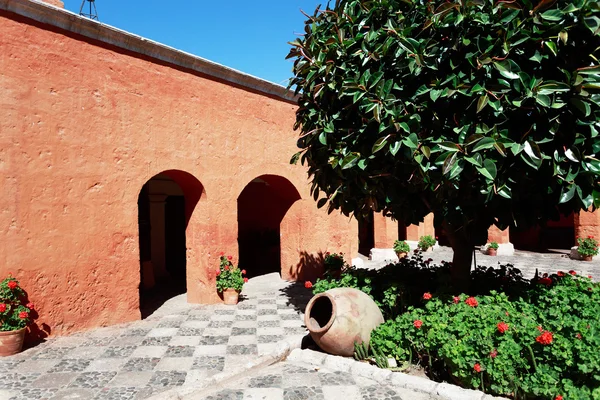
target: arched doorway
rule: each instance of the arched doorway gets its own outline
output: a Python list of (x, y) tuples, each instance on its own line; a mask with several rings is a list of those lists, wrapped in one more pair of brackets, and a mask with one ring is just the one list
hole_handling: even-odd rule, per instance
[(281, 267), (280, 226), (282, 219), (293, 203), (301, 198), (294, 185), (285, 178), (274, 175), (262, 175), (249, 182), (240, 194), (237, 201), (238, 217), (238, 232), (239, 266), (247, 271), (247, 277), (253, 277), (274, 272), (280, 273)]
[(138, 216), (140, 259), (140, 306), (143, 319), (148, 316), (167, 300), (175, 296), (186, 292), (186, 274), (187, 270), (186, 245), (186, 229), (192, 213), (202, 194), (203, 188), (200, 182), (193, 176), (183, 171), (169, 170), (155, 175), (143, 185), (138, 198)]

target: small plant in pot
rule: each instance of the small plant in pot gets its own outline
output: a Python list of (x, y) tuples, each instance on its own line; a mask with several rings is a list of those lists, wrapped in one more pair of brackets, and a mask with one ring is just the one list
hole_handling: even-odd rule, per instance
[(418, 248), (422, 251), (424, 252), (429, 250), (433, 248), (433, 247), (436, 243), (436, 239), (430, 235), (427, 235), (420, 237), (418, 244)]
[(31, 320), (30, 314), (34, 308), (33, 304), (26, 301), (26, 294), (20, 286), (17, 279), (10, 275), (0, 282), (0, 356), (8, 356), (16, 354), (20, 352), (22, 348), (25, 332), (27, 326)]
[(410, 251), (410, 246), (404, 241), (396, 240), (394, 243), (393, 248), (397, 255), (399, 259), (401, 259), (407, 256), (407, 255)]
[(499, 247), (499, 244), (496, 242), (490, 242), (488, 245), (487, 250), (487, 254), (491, 256), (495, 256), (497, 255), (497, 251)]
[(593, 236), (589, 236), (586, 238), (577, 238), (578, 246), (577, 250), (583, 261), (592, 261), (593, 256), (598, 255), (598, 243)]
[(341, 274), (348, 266), (344, 259), (343, 253), (332, 253), (328, 252), (325, 253), (324, 262), (325, 276), (339, 278)]
[(221, 255), (220, 258), (220, 265), (216, 272), (216, 281), (217, 291), (223, 295), (224, 303), (230, 305), (234, 305), (238, 303), (240, 293), (244, 284), (249, 280), (243, 275), (246, 275), (246, 271), (240, 269), (232, 263), (232, 257)]

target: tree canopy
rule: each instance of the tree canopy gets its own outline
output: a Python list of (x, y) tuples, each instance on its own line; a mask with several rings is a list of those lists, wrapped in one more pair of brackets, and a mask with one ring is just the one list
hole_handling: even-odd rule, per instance
[(294, 41), (288, 58), (294, 58), (294, 76), (289, 82), (299, 95), (296, 128), (301, 130), (298, 146), (302, 149), (291, 160), (307, 164), (313, 181), (313, 194), (319, 205), (361, 217), (374, 208), (407, 224), (420, 222), (429, 212), (435, 212), (436, 220), (470, 233), (472, 226), (527, 226), (568, 213), (600, 205), (600, 125), (600, 3), (584, 0), (563, 1), (495, 0), (339, 0), (307, 16), (304, 36)]

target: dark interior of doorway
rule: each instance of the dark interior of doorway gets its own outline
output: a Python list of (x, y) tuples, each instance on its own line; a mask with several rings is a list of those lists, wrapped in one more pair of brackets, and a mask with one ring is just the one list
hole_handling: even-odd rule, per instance
[(359, 253), (365, 257), (369, 257), (371, 249), (375, 247), (374, 222), (374, 214), (371, 210), (369, 217), (358, 219), (358, 225)]
[(140, 259), (140, 307), (142, 318), (146, 318), (154, 312), (169, 299), (186, 292), (186, 233), (185, 196), (167, 196), (165, 200), (164, 225), (158, 229), (164, 229), (164, 243), (165, 265), (168, 276), (155, 278), (155, 285), (151, 288), (143, 288), (144, 278), (142, 264), (151, 260), (152, 244), (152, 227), (150, 215), (150, 202), (148, 192), (148, 185), (146, 184), (141, 191), (138, 202), (138, 208)]
[(280, 226), (284, 217), (294, 202), (300, 199), (300, 195), (292, 184), (285, 178), (273, 175), (265, 175), (250, 181), (238, 197), (238, 229), (239, 267), (246, 270), (248, 279), (254, 277), (276, 272), (281, 274), (281, 257)]

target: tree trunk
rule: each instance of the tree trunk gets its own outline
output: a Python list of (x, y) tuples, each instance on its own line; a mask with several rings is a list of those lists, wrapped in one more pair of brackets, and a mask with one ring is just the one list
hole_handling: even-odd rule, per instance
[(444, 228), (449, 241), (453, 250), (453, 263), (451, 271), (452, 285), (456, 294), (469, 292), (470, 274), (472, 264), (474, 248), (483, 239), (482, 235), (488, 233), (485, 228), (468, 225), (456, 227), (444, 222)]

